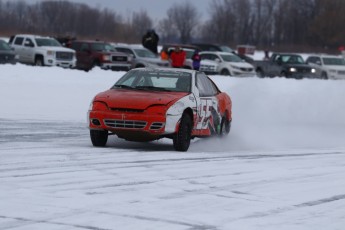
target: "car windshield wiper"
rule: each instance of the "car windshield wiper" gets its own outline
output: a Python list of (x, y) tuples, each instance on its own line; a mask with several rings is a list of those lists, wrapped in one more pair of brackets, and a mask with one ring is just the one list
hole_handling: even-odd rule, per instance
[(156, 91), (165, 91), (169, 92), (172, 91), (165, 88), (152, 86), (136, 86), (135, 89), (149, 90)]
[(126, 85), (114, 85), (113, 88), (116, 88), (114, 87), (119, 88), (132, 89), (133, 89), (133, 87)]

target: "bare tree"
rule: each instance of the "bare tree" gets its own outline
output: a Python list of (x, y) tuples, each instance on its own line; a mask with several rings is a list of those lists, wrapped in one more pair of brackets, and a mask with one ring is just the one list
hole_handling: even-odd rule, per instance
[(168, 16), (168, 20), (174, 27), (178, 32), (180, 36), (180, 42), (185, 43), (189, 42), (191, 41), (194, 30), (198, 24), (199, 13), (195, 6), (190, 3), (190, 1), (185, 1), (187, 2), (179, 4), (175, 4), (170, 8), (168, 9), (167, 14)]

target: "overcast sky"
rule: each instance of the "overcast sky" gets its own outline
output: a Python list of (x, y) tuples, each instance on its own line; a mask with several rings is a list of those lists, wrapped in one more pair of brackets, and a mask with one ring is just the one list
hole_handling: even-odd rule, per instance
[[(68, 1), (76, 2), (85, 3), (91, 6), (96, 7), (107, 7), (124, 16), (129, 13), (133, 12), (137, 12), (141, 10), (146, 10), (153, 20), (160, 19), (166, 17), (166, 12), (173, 4), (178, 3), (178, 4), (186, 2), (186, 0), (96, 0), (70, 0)], [(188, 0), (194, 5), (195, 5), (202, 16), (201, 21), (204, 21), (208, 16), (208, 11), (209, 5), (212, 0)], [(45, 0), (29, 0), (26, 2), (34, 2), (43, 1)]]

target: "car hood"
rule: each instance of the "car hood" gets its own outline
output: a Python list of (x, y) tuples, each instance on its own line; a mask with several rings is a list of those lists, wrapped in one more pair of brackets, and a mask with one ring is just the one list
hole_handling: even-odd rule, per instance
[(111, 89), (97, 95), (93, 101), (102, 101), (107, 103), (108, 107), (113, 108), (120, 108), (143, 109), (143, 110), (152, 105), (166, 105), (171, 102), (176, 101), (183, 97), (187, 95), (187, 93), (181, 92), (162, 92), (142, 91), (122, 89)]
[(305, 68), (309, 69), (314, 68), (307, 64), (285, 64), (285, 67), (291, 68), (289, 67), (300, 68)]
[(165, 60), (161, 60), (160, 58), (154, 58), (140, 57), (141, 58), (137, 58), (139, 59), (146, 62), (156, 64), (164, 64), (169, 63), (169, 62)]
[(0, 50), (0, 55), (15, 55), (15, 52), (12, 50)]
[(64, 47), (52, 46), (40, 46), (40, 48), (45, 48), (43, 49), (49, 50), (61, 52), (71, 52), (75, 53), (76, 52), (72, 49)]
[(253, 65), (250, 64), (246, 62), (226, 62), (226, 63), (231, 65), (234, 66), (242, 68), (253, 68)]
[(345, 70), (345, 66), (335, 65), (329, 65), (325, 66), (324, 64), (323, 68), (324, 66), (324, 69), (328, 70), (333, 69), (331, 70), (344, 71)]

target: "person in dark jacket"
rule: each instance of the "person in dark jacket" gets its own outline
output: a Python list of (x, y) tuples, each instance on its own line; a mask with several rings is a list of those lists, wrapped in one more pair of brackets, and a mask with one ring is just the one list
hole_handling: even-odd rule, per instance
[(199, 70), (200, 68), (201, 57), (198, 50), (195, 50), (195, 51), (191, 58), (193, 61), (192, 66), (193, 64), (193, 69), (195, 70)]
[(152, 30), (148, 30), (146, 34), (143, 36), (142, 41), (142, 45), (146, 48), (153, 52), (154, 53), (158, 55), (158, 50), (157, 50), (159, 39), (159, 37), (155, 31), (156, 30), (150, 29)]

